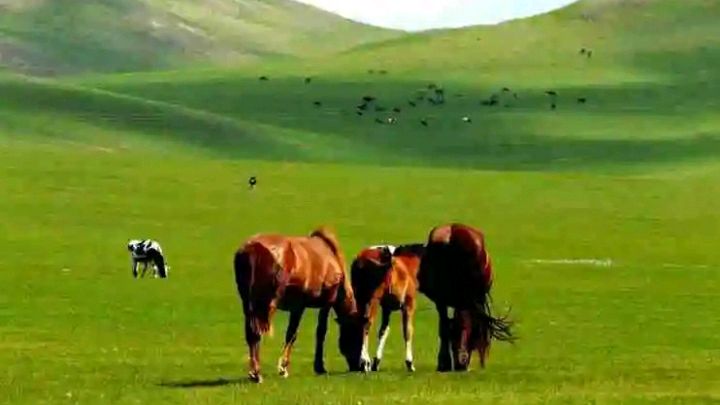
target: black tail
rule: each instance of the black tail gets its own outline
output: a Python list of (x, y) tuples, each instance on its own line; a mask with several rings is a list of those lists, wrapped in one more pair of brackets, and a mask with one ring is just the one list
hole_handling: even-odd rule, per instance
[(476, 298), (473, 310), (473, 323), (472, 340), (474, 343), (473, 347), (478, 350), (480, 357), (480, 362), (483, 367), (488, 356), (492, 340), (504, 341), (512, 343), (517, 339), (513, 334), (512, 330), (513, 322), (509, 318), (509, 312), (504, 316), (499, 317), (493, 316), (491, 306), (491, 298), (489, 290)]
[(234, 257), (234, 269), (236, 286), (238, 293), (243, 301), (247, 299), (248, 293), (250, 274), (250, 265), (247, 253), (243, 250), (238, 250)]
[(242, 249), (235, 253), (234, 262), (234, 266), (236, 287), (242, 301), (244, 314), (253, 332), (259, 335), (267, 334), (272, 335), (273, 331), (270, 319), (271, 315), (270, 312), (269, 303), (263, 302), (267, 300), (258, 300), (252, 293), (254, 275), (250, 255), (246, 249)]

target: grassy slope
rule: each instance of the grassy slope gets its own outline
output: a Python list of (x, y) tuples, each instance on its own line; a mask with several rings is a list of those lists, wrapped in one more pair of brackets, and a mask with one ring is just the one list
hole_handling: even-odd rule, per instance
[[(699, 0), (677, 12), (678, 1), (664, 0), (629, 6), (599, 7), (596, 2), (582, 3), (558, 13), (494, 27), (433, 33), (366, 47), (329, 60), (309, 61), (301, 65), (280, 63), (251, 70), (179, 72), (124, 76), (87, 83), (115, 91), (196, 108), (234, 118), (316, 134), (337, 147), (324, 158), (344, 161), (414, 163), (512, 169), (522, 168), (543, 169), (581, 167), (714, 158), (720, 149), (717, 135), (720, 123), (715, 112), (720, 104), (717, 71), (719, 29), (712, 16), (720, 14), (716, 3)], [(365, 93), (378, 96), (385, 107), (402, 106), (396, 126), (375, 125), (373, 117), (387, 118), (388, 112), (357, 117), (353, 109)], [(444, 107), (431, 107), (427, 103), (413, 110), (406, 102), (431, 81), (445, 86), (449, 101)], [(518, 93), (518, 101), (506, 95), (499, 108), (480, 107), (479, 102), (506, 85)], [(558, 110), (552, 112), (544, 90), (559, 91)], [(592, 60), (577, 53), (582, 46), (595, 50)], [(301, 78), (308, 73), (318, 77), (311, 86), (304, 85)], [(472, 116), (475, 124), (466, 126), (459, 119), (464, 115)], [(596, 16), (590, 23), (579, 16), (591, 10)], [(368, 74), (368, 69), (388, 69), (388, 75)], [(430, 118), (430, 129), (419, 126), (420, 118)], [(257, 82), (259, 74), (270, 74), (271, 82)], [(369, 154), (347, 148), (348, 142), (364, 152), (374, 145)], [(587, 97), (587, 105), (576, 104), (577, 97)], [(298, 137), (305, 147), (312, 149), (312, 142)], [(323, 108), (314, 108), (312, 101), (323, 101)], [(303, 155), (303, 146), (298, 145), (297, 158)], [(267, 156), (261, 148), (255, 156)], [(673, 29), (677, 24), (689, 29)]]
[[(475, 401), (499, 403), (596, 402), (694, 402), (718, 400), (718, 295), (720, 167), (717, 163), (717, 108), (712, 24), (704, 25), (711, 3), (698, 1), (681, 16), (704, 30), (673, 46), (673, 41), (651, 41), (651, 21), (662, 22), (679, 2), (647, 2), (643, 19), (628, 11), (617, 12), (633, 29), (610, 17), (616, 8), (583, 4), (560, 13), (495, 28), (454, 31), (355, 51), (326, 63), (266, 65), (263, 70), (178, 72), (85, 81), (81, 85), (103, 87), (117, 93), (29, 79), (5, 78), (1, 83), (0, 164), (0, 212), (11, 212), (0, 224), (1, 285), (10, 287), (0, 295), (0, 362), (0, 399), (13, 403), (68, 402), (318, 403), (452, 403)], [(336, 225), (348, 253), (370, 243), (422, 240), (431, 226), (451, 219), (472, 223), (486, 229), (497, 269), (496, 304), (512, 304), (522, 340), (513, 348), (498, 344), (487, 370), (443, 377), (434, 372), (436, 317), (424, 297), (417, 321), (416, 355), (419, 371), (414, 377), (404, 375), (398, 318), (394, 316), (384, 372), (366, 377), (344, 375), (333, 326), (328, 341), (329, 378), (311, 375), (314, 314), (306, 315), (288, 381), (272, 376), (286, 317), (276, 319), (277, 336), (266, 340), (263, 351), (267, 382), (262, 388), (244, 384), (245, 362), (240, 311), (229, 268), (232, 251), (245, 236), (262, 230), (304, 233), (320, 222)], [(429, 80), (442, 82), (450, 93), (467, 94), (441, 107), (401, 113), (397, 127), (381, 127), (351, 114), (357, 97), (368, 92), (399, 102)], [(168, 282), (130, 281), (123, 244), (128, 237), (157, 237), (166, 247), (173, 270)], [(581, 35), (566, 27), (586, 6), (605, 18), (590, 25), (570, 23), (590, 38), (615, 29), (613, 43), (594, 47), (593, 61), (576, 58)], [(517, 30), (519, 39), (547, 35), (560, 50), (553, 62), (550, 46), (527, 46), (529, 56), (507, 56), (508, 34)], [(479, 109), (476, 101), (505, 84), (520, 92), (521, 102), (508, 109)], [(612, 258), (612, 268), (533, 264), (532, 259)], [(560, 109), (550, 114), (541, 92), (550, 86), (561, 92)], [(338, 160), (342, 165), (246, 161), (247, 156), (277, 160)], [(349, 161), (451, 167), (403, 168), (352, 166)], [(563, 100), (566, 94), (587, 95), (590, 101), (584, 108)], [(425, 114), (434, 116), (432, 128), (424, 133), (414, 121)], [(251, 173), (260, 177), (260, 187), (250, 194), (244, 182)], [(438, 57), (420, 67), (416, 62), (422, 49)], [(308, 71), (319, 76), (309, 87), (300, 80)], [(473, 114), (473, 126), (463, 126), (458, 120), (462, 114)], [(369, 67), (389, 69), (385, 77), (365, 73)], [(473, 58), (475, 46), (484, 47), (484, 57)], [(500, 170), (456, 170), (457, 165)], [(318, 111), (310, 103), (321, 98), (326, 105)], [(270, 74), (271, 82), (257, 82), (260, 73)]]
[(79, 2), (72, 0), (5, 0), (0, 15), (0, 54), (0, 66), (17, 71), (46, 75), (91, 72), (113, 72), (164, 69), (192, 64), (221, 65), (274, 57), (307, 57), (340, 50), (370, 41), (395, 36), (394, 32), (361, 25), (319, 10), (287, 0), (216, 0), (208, 1), (186, 0), (177, 1), (159, 0), (96, 0)]

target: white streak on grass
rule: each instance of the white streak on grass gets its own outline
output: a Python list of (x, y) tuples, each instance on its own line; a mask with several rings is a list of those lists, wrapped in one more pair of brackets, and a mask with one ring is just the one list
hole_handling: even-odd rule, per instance
[(610, 259), (597, 259), (593, 258), (575, 259), (570, 259), (565, 258), (561, 259), (535, 259), (529, 260), (530, 263), (539, 264), (556, 264), (579, 265), (589, 265), (601, 267), (611, 267), (615, 263)]

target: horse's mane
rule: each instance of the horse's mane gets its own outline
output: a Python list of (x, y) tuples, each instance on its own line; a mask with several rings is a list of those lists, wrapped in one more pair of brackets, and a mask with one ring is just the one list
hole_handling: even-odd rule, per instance
[(406, 244), (397, 246), (394, 252), (393, 251), (393, 256), (415, 256), (422, 257), (425, 252), (425, 244), (419, 243), (414, 243), (412, 244)]
[(323, 226), (316, 229), (310, 234), (310, 238), (315, 237), (321, 239), (330, 249), (333, 253), (338, 259), (340, 263), (343, 270), (345, 269), (345, 258), (338, 239), (334, 231), (327, 227)]
[(341, 303), (339, 307), (336, 307), (336, 313), (340, 316), (344, 317), (348, 315), (353, 315), (357, 313), (357, 306), (352, 286), (350, 282), (350, 278), (346, 276), (346, 266), (345, 257), (335, 232), (328, 227), (323, 226), (314, 230), (310, 235), (311, 238), (315, 237), (321, 239), (331, 250), (337, 259), (343, 274), (343, 279), (338, 292), (338, 302)]

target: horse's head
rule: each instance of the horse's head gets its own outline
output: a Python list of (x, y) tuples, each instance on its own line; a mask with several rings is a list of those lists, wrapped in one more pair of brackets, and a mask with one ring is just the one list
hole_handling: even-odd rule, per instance
[(336, 321), (339, 325), (339, 339), (338, 343), (341, 354), (345, 357), (350, 371), (360, 371), (360, 364), (365, 332), (368, 320), (362, 312), (358, 311), (357, 305), (352, 286), (346, 278), (339, 289), (337, 302), (335, 308), (337, 315)]
[(357, 314), (335, 319), (340, 326), (339, 341), (339, 348), (341, 353), (345, 358), (348, 365), (349, 371), (353, 372), (357, 371), (361, 371), (361, 356), (366, 327), (369, 321), (364, 317)]

